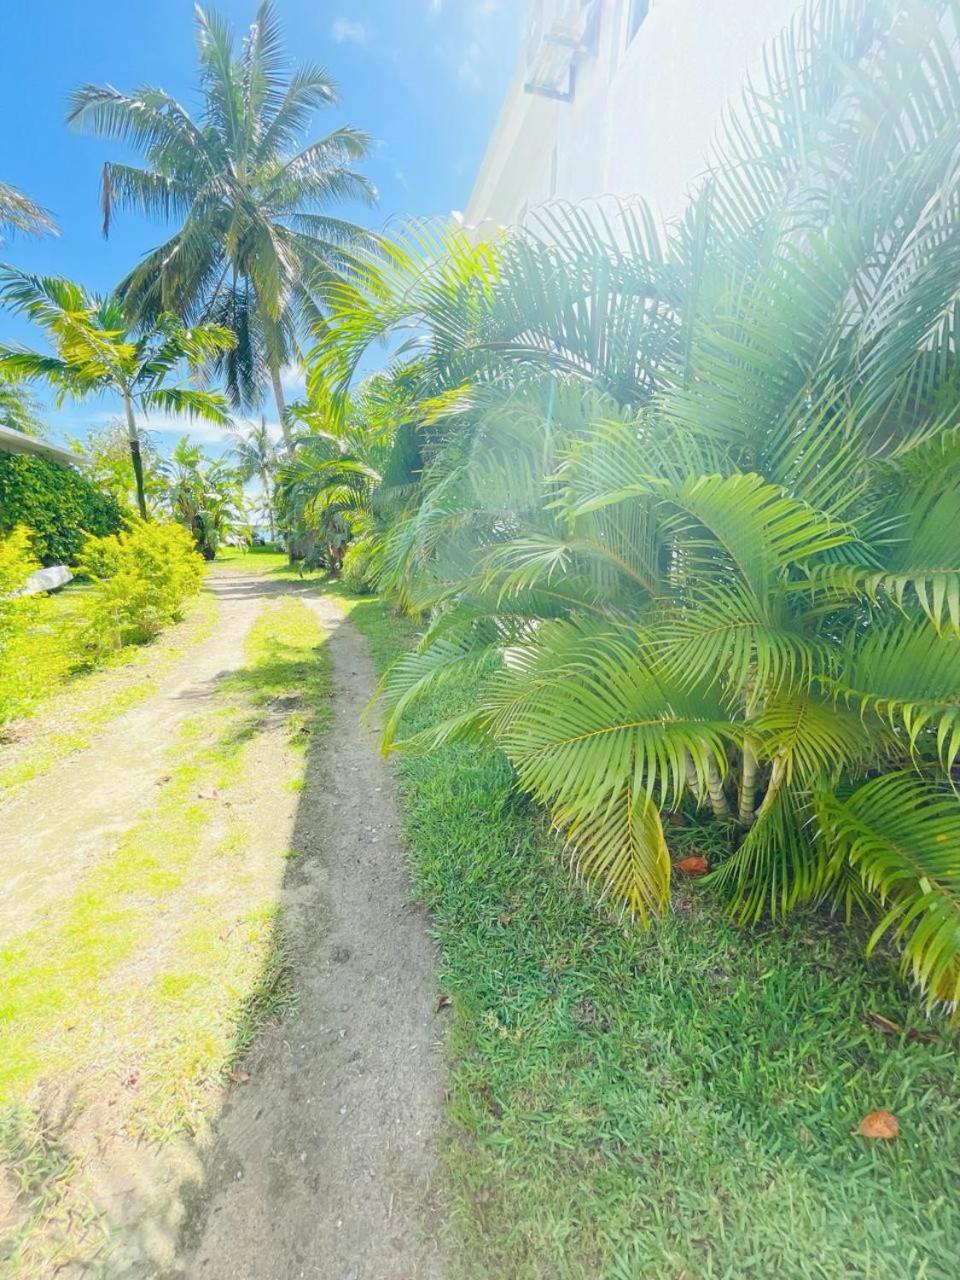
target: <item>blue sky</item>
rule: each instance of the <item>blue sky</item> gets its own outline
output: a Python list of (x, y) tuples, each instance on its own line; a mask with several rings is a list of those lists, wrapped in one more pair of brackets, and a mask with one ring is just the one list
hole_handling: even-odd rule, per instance
[[(523, 0), (276, 0), (291, 58), (320, 63), (341, 87), (342, 105), (317, 116), (316, 135), (346, 121), (367, 130), (377, 141), (366, 170), (380, 191), (377, 209), (346, 209), (346, 214), (375, 227), (387, 227), (408, 216), (442, 214), (464, 207), (515, 63)], [(0, 258), (30, 270), (73, 277), (96, 291), (108, 291), (141, 255), (160, 241), (162, 228), (126, 214), (118, 217), (108, 242), (101, 238), (98, 187), (103, 160), (129, 158), (120, 144), (79, 135), (63, 124), (68, 93), (81, 82), (110, 83), (126, 91), (149, 83), (163, 88), (195, 107), (196, 68), (192, 0), (3, 0), (4, 19), (0, 48), (0, 178), (19, 187), (54, 213), (61, 236), (34, 242), (20, 237), (0, 248)], [(83, 435), (87, 426), (115, 417), (108, 403), (91, 402), (49, 411), (54, 433)], [(0, 312), (0, 340), (41, 344), (42, 338), (20, 319)], [(257, 0), (221, 0), (212, 6), (229, 17), (239, 34), (252, 18)], [(166, 448), (182, 428), (157, 435), (160, 446)], [(208, 430), (193, 428), (192, 435), (207, 438)]]

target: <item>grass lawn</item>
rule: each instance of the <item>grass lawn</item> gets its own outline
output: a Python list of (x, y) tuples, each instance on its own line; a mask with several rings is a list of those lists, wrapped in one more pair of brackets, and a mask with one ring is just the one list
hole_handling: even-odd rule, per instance
[(253, 547), (245, 551), (227, 548), (217, 554), (216, 560), (210, 565), (211, 569), (225, 568), (232, 571), (246, 572), (269, 576), (316, 578), (316, 574), (312, 572), (304, 573), (299, 565), (290, 563), (286, 552), (272, 550), (266, 547)]
[[(956, 1032), (926, 1021), (886, 955), (864, 960), (860, 939), (812, 913), (784, 927), (733, 928), (706, 891), (679, 885), (672, 914), (647, 934), (609, 921), (574, 883), (537, 816), (512, 790), (508, 767), (490, 751), (462, 745), (398, 760), (410, 857), (418, 893), (432, 910), (441, 954), (441, 983), (451, 999), (449, 1119), (445, 1172), (452, 1198), (452, 1251), (458, 1276), (519, 1279), (608, 1277), (612, 1280), (801, 1280), (954, 1280), (960, 1255), (960, 1102)], [(411, 629), (374, 600), (351, 603), (352, 620), (367, 635), (380, 670), (411, 641)], [(880, 1108), (895, 1112), (903, 1128), (898, 1141), (871, 1143), (854, 1133), (863, 1115)], [(885, 1034), (869, 1023), (872, 1012), (923, 1035)], [(439, 694), (432, 711), (452, 710), (470, 691)], [(693, 827), (676, 832), (692, 851), (705, 837)]]
[(21, 717), (0, 727), (0, 793), (49, 772), (57, 763), (75, 751), (84, 749), (113, 719), (154, 693), (156, 683), (190, 647), (210, 635), (217, 619), (216, 603), (209, 593), (187, 603), (185, 620), (168, 628), (151, 644), (123, 647), (96, 669), (85, 668), (79, 661), (75, 634), (77, 605), (85, 588), (80, 584), (39, 600), (39, 620), (25, 641), (29, 678), (22, 687)]

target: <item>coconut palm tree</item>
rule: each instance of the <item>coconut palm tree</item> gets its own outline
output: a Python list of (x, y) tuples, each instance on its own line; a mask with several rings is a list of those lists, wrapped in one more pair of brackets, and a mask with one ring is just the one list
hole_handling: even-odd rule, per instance
[(101, 136), (116, 138), (137, 148), (146, 158), (145, 168), (109, 162), (103, 170), (102, 196), (105, 235), (116, 209), (128, 209), (180, 224), (171, 238), (147, 255), (119, 286), (119, 297), (134, 317), (143, 320), (171, 310), (190, 322), (226, 326), (238, 339), (220, 360), (227, 387), (236, 408), (257, 405), (266, 381), (270, 381), (287, 448), (291, 448), (281, 370), (298, 356), (300, 333), (319, 317), (324, 287), (352, 267), (356, 247), (373, 243), (368, 232), (329, 213), (332, 205), (348, 200), (372, 201), (374, 189), (352, 166), (367, 154), (369, 142), (361, 131), (346, 125), (305, 144), (305, 133), (315, 110), (337, 103), (337, 89), (323, 69), (307, 63), (288, 76), (275, 7), (264, 0), (239, 52), (228, 24), (216, 14), (197, 8), (203, 110), (197, 118), (159, 88), (124, 94), (111, 87), (82, 86), (72, 96), (68, 120)]
[(157, 411), (201, 419), (224, 425), (230, 423), (228, 404), (221, 394), (170, 382), (183, 364), (196, 368), (230, 350), (235, 340), (231, 331), (215, 326), (185, 327), (174, 315), (161, 314), (153, 325), (139, 331), (132, 330), (120, 300), (115, 296), (104, 298), (88, 294), (80, 285), (58, 277), (39, 277), (8, 267), (0, 268), (0, 303), (29, 318), (46, 332), (53, 350), (49, 355), (18, 347), (0, 347), (0, 375), (23, 381), (45, 381), (53, 387), (60, 403), (68, 396), (80, 399), (93, 395), (112, 394), (122, 401), (141, 516), (146, 520), (147, 512), (137, 415)]
[[(17, 189), (0, 181), (0, 244), (4, 243), (4, 234), (13, 231), (36, 235), (47, 233), (57, 235), (57, 229), (48, 213)], [(13, 380), (5, 379), (0, 382), (0, 423), (29, 435), (41, 435), (44, 427), (38, 412), (38, 406), (27, 390)]]
[(419, 383), (420, 480), (386, 539), (382, 582), (412, 609), (433, 611), (424, 641), (387, 676), (388, 743), (402, 730), (404, 710), (437, 685), (470, 683), (475, 692), (464, 713), (416, 735), (420, 746), (482, 733), (509, 757), (520, 785), (546, 806), (583, 874), (638, 918), (666, 908), (672, 872), (664, 813), (683, 805), (724, 832), (728, 852), (711, 879), (743, 921), (822, 900), (875, 921), (871, 946), (889, 939), (931, 1002), (960, 1000), (960, 804), (955, 785), (960, 746), (960, 400), (960, 307), (960, 46), (945, 3), (830, 0), (808, 6), (767, 59), (768, 83), (750, 91), (687, 214), (661, 235), (640, 205), (619, 211), (553, 208), (533, 227), (481, 248), (453, 232), (443, 253), (405, 246), (338, 295), (311, 381), (346, 398), (357, 360), (373, 338), (411, 326), (421, 335), (404, 375)]
[(34, 235), (44, 233), (57, 234), (56, 226), (48, 213), (13, 186), (0, 181), (0, 237), (8, 231), (18, 231)]
[(277, 451), (264, 417), (258, 423), (244, 428), (235, 425), (232, 431), (234, 442), (231, 448), (242, 482), (246, 483), (254, 479), (259, 480), (263, 494), (263, 502), (268, 514), (271, 542), (275, 536), (275, 499), (274, 494), (275, 474), (278, 464)]

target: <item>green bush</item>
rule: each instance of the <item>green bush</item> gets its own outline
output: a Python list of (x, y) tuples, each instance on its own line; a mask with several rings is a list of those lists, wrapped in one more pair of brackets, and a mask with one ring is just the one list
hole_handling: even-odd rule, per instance
[(69, 467), (64, 467), (40, 457), (0, 454), (0, 536), (10, 533), (18, 526), (26, 526), (30, 531), (30, 543), (37, 558), (44, 564), (74, 563), (88, 536), (103, 536), (117, 532), (121, 526), (121, 510), (115, 499), (102, 491), (81, 473)]
[(342, 566), (342, 581), (349, 590), (357, 594), (369, 594), (375, 590), (376, 576), (376, 552), (371, 540), (361, 539), (350, 544), (345, 554)]
[(145, 643), (156, 636), (166, 625), (182, 618), (184, 602), (199, 591), (203, 575), (203, 563), (188, 532), (179, 525), (134, 522), (127, 531), (108, 537), (89, 539), (78, 560), (78, 568), (94, 585), (84, 601), (85, 641), (96, 656), (129, 644)]
[(38, 616), (39, 602), (36, 597), (25, 597), (16, 595), (39, 565), (31, 552), (31, 535), (28, 529), (19, 525), (5, 537), (0, 536), (0, 724), (10, 719), (21, 707), (25, 685), (30, 683), (31, 666), (25, 638)]

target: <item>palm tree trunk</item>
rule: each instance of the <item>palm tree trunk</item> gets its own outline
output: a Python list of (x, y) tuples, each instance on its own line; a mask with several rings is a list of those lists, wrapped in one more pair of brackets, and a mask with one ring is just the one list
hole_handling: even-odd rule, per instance
[(786, 778), (787, 770), (787, 755), (780, 753), (774, 757), (769, 784), (762, 803), (757, 813), (757, 820), (762, 819), (773, 806), (780, 790)]
[(278, 415), (283, 436), (285, 449), (289, 456), (293, 454), (293, 439), (286, 417), (286, 407), (279, 364), (271, 358), (270, 370), (274, 396)]
[(145, 495), (143, 468), (139, 433), (134, 413), (132, 398), (128, 392), (124, 390), (123, 397), (131, 456), (135, 479), (138, 507), (141, 518), (146, 521), (148, 517)]
[(726, 819), (730, 817), (730, 810), (724, 790), (721, 776), (714, 759), (710, 757), (707, 762), (707, 788), (711, 806), (715, 819)]
[(749, 739), (744, 739), (742, 755), (742, 768), (738, 818), (741, 824), (751, 826), (755, 818), (756, 787), (758, 772), (758, 760)]
[(694, 799), (698, 808), (702, 807), (703, 799), (703, 794), (697, 769), (689, 752), (684, 748), (684, 756), (685, 772), (687, 787)]
[(265, 467), (261, 472), (261, 483), (263, 488), (268, 517), (268, 525), (271, 544), (275, 543), (275, 520), (273, 500), (269, 472)]

